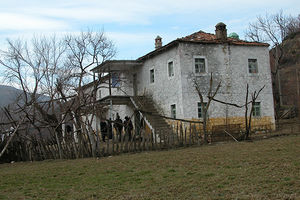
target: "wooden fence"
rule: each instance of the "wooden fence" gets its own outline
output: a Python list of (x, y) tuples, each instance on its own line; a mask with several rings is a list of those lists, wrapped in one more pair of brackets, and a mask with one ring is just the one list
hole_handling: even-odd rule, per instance
[[(148, 132), (143, 129), (138, 132), (133, 131), (131, 137), (124, 130), (121, 135), (115, 132), (113, 133), (111, 138), (105, 138), (105, 141), (102, 140), (101, 133), (94, 133), (96, 144), (96, 156), (101, 157), (113, 155), (118, 155), (124, 153), (161, 150), (198, 145), (206, 143), (203, 139), (204, 137), (199, 123), (183, 122), (179, 122), (171, 129), (167, 129), (155, 130), (155, 132)], [(7, 150), (1, 159), (0, 162), (21, 161), (29, 161), (51, 159), (56, 159), (60, 158), (59, 151), (59, 146), (54, 139), (47, 140), (25, 137), (16, 137), (9, 146)], [(92, 145), (87, 134), (81, 133), (76, 141), (74, 137), (60, 138), (62, 151), (63, 151), (63, 158), (67, 159), (71, 159), (88, 157), (92, 157)], [(221, 125), (211, 130), (208, 134), (208, 142), (217, 142), (226, 140), (237, 141), (243, 132), (238, 125), (228, 126)], [(284, 123), (277, 126), (276, 132), (296, 133), (300, 133), (300, 124), (298, 123), (288, 124)], [(267, 134), (271, 134), (269, 130), (258, 129), (261, 127), (252, 127), (253, 129), (252, 135)], [(2, 149), (7, 138), (0, 142), (0, 149)]]

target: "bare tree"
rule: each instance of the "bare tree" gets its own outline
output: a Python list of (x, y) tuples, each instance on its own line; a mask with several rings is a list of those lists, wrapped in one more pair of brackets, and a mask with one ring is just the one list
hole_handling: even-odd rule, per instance
[(280, 74), (280, 63), (283, 57), (284, 51), (282, 43), (286, 37), (300, 30), (300, 15), (297, 17), (293, 17), (289, 15), (285, 15), (282, 10), (277, 13), (271, 15), (267, 14), (264, 16), (258, 16), (256, 21), (249, 24), (248, 28), (245, 33), (247, 38), (252, 41), (263, 42), (267, 42), (271, 44), (271, 48), (270, 55), (274, 65), (271, 69), (272, 77), (274, 88), (274, 95), (276, 102), (280, 102), (276, 108), (277, 112), (282, 104), (282, 98)]
[[(244, 135), (244, 139), (249, 139), (249, 137), (251, 130), (251, 126), (252, 118), (254, 110), (254, 106), (258, 97), (260, 93), (264, 88), (266, 86), (264, 86), (258, 91), (259, 92), (255, 91), (252, 93), (251, 94), (251, 100), (252, 101), (248, 102), (249, 92), (249, 85), (247, 84), (246, 94), (245, 103), (245, 130), (246, 130)], [(250, 112), (248, 117), (248, 105), (251, 104)]]
[[(250, 134), (251, 132), (251, 128), (252, 118), (254, 110), (254, 106), (259, 95), (264, 88), (266, 86), (261, 87), (257, 93), (256, 89), (252, 94), (251, 92), (251, 99), (249, 102), (249, 86), (247, 83), (246, 89), (245, 104), (241, 105), (240, 105), (233, 103), (223, 101), (216, 99), (212, 96), (207, 96), (207, 98), (211, 100), (222, 104), (231, 106), (239, 108), (244, 108), (245, 110), (245, 131), (241, 139), (245, 139), (245, 140), (249, 139)], [(251, 105), (250, 110), (250, 112), (248, 112), (249, 110), (249, 105)]]
[[(89, 135), (89, 140), (92, 144), (92, 155), (95, 156), (94, 142), (91, 129), (91, 123), (94, 119), (88, 120), (83, 120), (82, 115), (87, 114), (83, 108), (89, 106), (93, 119), (96, 108), (95, 102), (99, 81), (94, 81), (94, 87), (88, 91), (83, 87), (91, 78), (89, 73), (89, 69), (98, 65), (102, 62), (115, 56), (115, 48), (112, 42), (104, 36), (103, 32), (86, 31), (76, 35), (70, 35), (58, 38), (54, 36), (52, 37), (35, 37), (29, 43), (19, 40), (7, 40), (7, 49), (1, 51), (0, 64), (5, 67), (5, 72), (4, 76), (7, 82), (22, 89), (23, 94), (17, 104), (18, 109), (13, 110), (26, 118), (26, 123), (31, 123), (34, 128), (41, 134), (46, 128), (55, 139), (60, 158), (65, 158), (62, 143), (62, 124), (65, 123), (65, 116), (69, 115), (77, 127), (77, 130), (86, 130), (85, 134)], [(81, 156), (89, 156), (87, 153)]]
[(274, 47), (277, 45), (281, 44), (282, 42), (288, 35), (293, 33), (299, 31), (300, 26), (300, 16), (296, 17), (292, 17), (291, 15), (285, 15), (282, 10), (277, 13), (271, 15), (267, 13), (265, 16), (258, 16), (255, 22), (250, 23), (245, 33), (247, 38), (251, 40), (252, 41), (262, 42), (266, 42), (271, 43), (271, 46)]
[(78, 36), (74, 36), (70, 35), (65, 38), (65, 42), (68, 48), (68, 65), (72, 67), (76, 73), (75, 80), (77, 88), (75, 89), (76, 93), (76, 97), (79, 105), (85, 105), (89, 105), (90, 118), (87, 117), (83, 120), (81, 116), (83, 113), (88, 114), (83, 111), (81, 106), (74, 110), (74, 114), (73, 118), (76, 119), (76, 123), (77, 128), (87, 133), (91, 142), (92, 152), (93, 157), (97, 156), (96, 155), (96, 142), (94, 133), (92, 127), (92, 123), (96, 117), (97, 107), (95, 104), (96, 101), (97, 91), (101, 81), (99, 76), (97, 80), (93, 80), (94, 82), (93, 87), (89, 88), (87, 93), (83, 87), (86, 83), (86, 78), (92, 77), (89, 73), (89, 68), (97, 66), (101, 64), (101, 63), (114, 57), (116, 52), (113, 43), (102, 33), (97, 33), (91, 31), (83, 32)]
[[(50, 108), (54, 109), (52, 100), (55, 96), (54, 83), (56, 72), (61, 69), (62, 63), (61, 59), (65, 49), (61, 44), (58, 44), (55, 36), (51, 38), (40, 37), (42, 38), (33, 38), (30, 43), (24, 42), (20, 40), (12, 41), (7, 39), (8, 46), (6, 51), (1, 51), (1, 58), (0, 62), (5, 68), (5, 77), (9, 82), (19, 86), (22, 90), (23, 94), (17, 103), (18, 108), (17, 112), (23, 113), (32, 125), (36, 126), (37, 122), (43, 124), (47, 124), (47, 128), (52, 134), (56, 136), (60, 156), (62, 159), (62, 150), (58, 139), (58, 135), (61, 135), (61, 130), (57, 124), (59, 120), (52, 110), (50, 113)], [(51, 100), (46, 104), (39, 103), (44, 94)], [(40, 127), (36, 127), (40, 132)]]
[[(193, 76), (193, 85), (195, 88), (199, 97), (202, 111), (203, 124), (202, 128), (203, 126), (204, 141), (207, 142), (208, 140), (207, 135), (208, 137), (207, 130), (208, 114), (208, 110), (210, 106), (212, 99), (215, 97), (219, 90), (221, 86), (221, 82), (218, 83), (215, 89), (215, 91), (213, 91), (214, 84), (213, 83), (213, 79), (212, 72), (210, 78), (209, 83), (209, 87), (207, 91), (206, 92), (203, 86), (201, 88), (201, 83), (198, 81), (196, 76)], [(205, 102), (204, 97), (204, 95), (208, 98), (207, 102)], [(208, 94), (204, 94), (204, 93), (206, 93)]]

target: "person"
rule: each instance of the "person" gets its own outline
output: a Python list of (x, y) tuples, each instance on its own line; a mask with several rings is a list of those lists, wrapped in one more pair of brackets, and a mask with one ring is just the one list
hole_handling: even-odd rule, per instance
[(100, 127), (101, 131), (102, 141), (105, 142), (105, 138), (107, 134), (107, 125), (105, 121), (101, 121), (100, 123)]
[(123, 122), (120, 117), (118, 113), (117, 113), (115, 122), (114, 123), (114, 128), (115, 128), (117, 133), (119, 136), (119, 141), (121, 141), (122, 133), (123, 126)]
[(112, 121), (110, 117), (108, 121), (107, 119), (108, 129), (108, 138), (111, 139), (113, 138), (112, 127)]
[(66, 129), (67, 134), (71, 134), (73, 131), (71, 126), (69, 124), (68, 126), (67, 124)]
[(66, 124), (66, 133), (65, 138), (68, 142), (69, 141), (72, 139), (73, 130), (73, 127), (72, 126), (68, 124), (67, 126)]
[(124, 121), (125, 127), (126, 136), (127, 134), (130, 141), (132, 137), (132, 135), (133, 125), (131, 120), (127, 115), (125, 118), (125, 123)]

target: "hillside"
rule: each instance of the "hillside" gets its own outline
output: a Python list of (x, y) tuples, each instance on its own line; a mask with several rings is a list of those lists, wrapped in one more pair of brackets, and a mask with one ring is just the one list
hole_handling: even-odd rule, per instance
[[(13, 104), (16, 100), (18, 98), (23, 94), (22, 90), (20, 90), (16, 88), (9, 86), (4, 85), (0, 85), (0, 107), (2, 107), (6, 106), (10, 104)], [(49, 99), (49, 97), (44, 95), (40, 95), (38, 99), (39, 102), (44, 101), (50, 100)]]
[(300, 113), (300, 99), (299, 95), (300, 91), (300, 55), (300, 32), (291, 35), (283, 41), (283, 56), (280, 63), (280, 73), (282, 96), (282, 101), (283, 105), (293, 106), (298, 109), (298, 113)]
[(300, 136), (279, 137), (260, 141), (232, 143), (166, 151), (131, 154), (95, 159), (61, 160), (49, 160), (41, 162), (35, 162), (4, 164), (0, 164), (0, 199), (133, 199), (255, 199), (300, 199), (299, 187), (300, 183), (300, 161), (299, 157), (300, 151)]
[(22, 91), (13, 87), (4, 85), (0, 85), (0, 107), (3, 107), (8, 105), (14, 103), (14, 102), (19, 95), (22, 94)]
[(281, 67), (282, 68), (289, 67), (295, 65), (300, 64), (300, 32), (298, 32), (292, 34), (285, 39), (282, 44), (283, 46), (283, 52), (284, 50), (283, 56), (280, 63)]

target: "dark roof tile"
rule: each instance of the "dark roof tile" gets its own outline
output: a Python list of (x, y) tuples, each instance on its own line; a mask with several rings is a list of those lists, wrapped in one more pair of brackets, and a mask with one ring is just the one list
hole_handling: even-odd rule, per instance
[(229, 36), (225, 41), (223, 40), (216, 39), (216, 37), (215, 35), (210, 33), (206, 33), (202, 31), (201, 31), (194, 33), (185, 37), (177, 39), (177, 40), (185, 42), (205, 43), (207, 43), (216, 44), (227, 43), (235, 45), (255, 46), (268, 46), (270, 45), (266, 43), (254, 42), (250, 42), (233, 38), (229, 38)]

